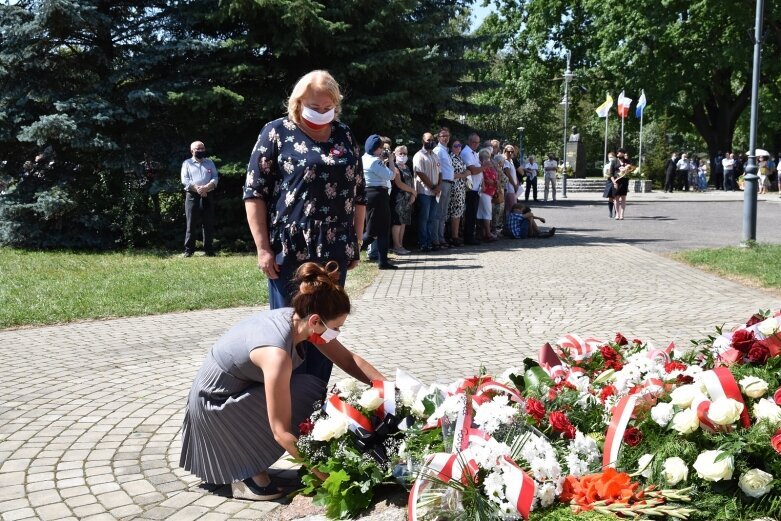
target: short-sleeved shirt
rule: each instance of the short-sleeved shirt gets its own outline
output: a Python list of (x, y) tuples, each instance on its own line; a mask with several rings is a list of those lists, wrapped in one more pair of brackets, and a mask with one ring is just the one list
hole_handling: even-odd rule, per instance
[(428, 152), (421, 148), (413, 157), (413, 169), (415, 173), (415, 185), (417, 193), (430, 196), (434, 195), (433, 191), (426, 187), (417, 175), (418, 171), (427, 175), (432, 184), (438, 184), (440, 173), (439, 160), (437, 156), (433, 151)]
[(722, 160), (722, 165), (724, 170), (733, 170), (735, 166), (735, 160), (730, 158), (726, 158)]
[(524, 170), (528, 178), (532, 180), (536, 178), (538, 173), (539, 165), (536, 163), (527, 162), (524, 166)]
[(284, 263), (285, 259), (293, 259), (297, 262), (334, 260), (341, 263), (357, 259), (359, 254), (354, 224), (355, 205), (366, 205), (365, 186), (359, 151), (349, 127), (338, 121), (331, 122), (331, 135), (327, 142), (318, 142), (309, 137), (289, 118), (279, 118), (264, 126), (254, 147), (248, 166), (243, 199), (259, 198), (267, 203), (271, 247), (277, 256), (277, 263)]
[(558, 161), (549, 159), (544, 162), (543, 166), (546, 176), (550, 177), (555, 175), (558, 167)]
[(390, 189), (393, 176), (393, 172), (385, 165), (381, 159), (370, 154), (364, 154), (361, 159), (364, 173), (365, 181), (367, 187), (378, 187)]
[(189, 158), (183, 162), (180, 177), (185, 191), (194, 192), (194, 187), (206, 185), (211, 182), (218, 183), (219, 179), (219, 175), (216, 167), (212, 160), (205, 158), (199, 161), (193, 158)]
[(447, 147), (439, 143), (433, 150), (439, 159), (441, 179), (445, 181), (454, 181), (454, 169), (451, 157)]
[[(467, 145), (463, 147), (460, 157), (467, 167), (471, 166), (480, 167), (481, 165), (478, 154)], [(483, 181), (483, 173), (481, 172), (478, 174), (472, 174), (470, 177), (472, 181), (472, 191), (479, 191)]]
[(292, 324), (293, 308), (280, 308), (254, 314), (235, 325), (218, 339), (212, 348), (211, 354), (221, 369), (235, 377), (243, 380), (255, 382), (264, 382), (263, 371), (251, 361), (250, 354), (255, 348), (278, 348), (284, 350), (291, 358), (294, 368), (300, 365), (304, 359), (305, 353), (296, 349), (293, 343), (293, 329)]

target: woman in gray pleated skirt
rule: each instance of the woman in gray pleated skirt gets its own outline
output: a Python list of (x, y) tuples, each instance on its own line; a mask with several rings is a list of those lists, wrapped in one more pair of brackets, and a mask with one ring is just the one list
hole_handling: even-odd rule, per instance
[[(292, 371), (307, 357), (304, 346), (312, 344), (348, 374), (366, 383), (384, 379), (383, 375), (362, 358), (346, 349), (336, 338), (350, 311), (349, 297), (338, 284), (339, 270), (336, 262), (329, 262), (324, 268), (314, 263), (306, 263), (297, 270), (294, 280), (299, 289), (292, 302), (293, 307), (261, 312), (246, 319), (232, 328), (215, 343), (197, 374), (189, 395), (183, 424), (180, 466), (208, 483), (219, 484), (231, 483), (234, 497), (257, 500), (275, 499), (284, 494), (270, 479), (267, 469), (287, 451), (293, 457), (298, 457), (296, 445), (299, 424), (313, 412), (313, 403), (324, 398), (326, 383), (313, 375), (292, 375)], [(327, 477), (315, 472), (323, 480)]]

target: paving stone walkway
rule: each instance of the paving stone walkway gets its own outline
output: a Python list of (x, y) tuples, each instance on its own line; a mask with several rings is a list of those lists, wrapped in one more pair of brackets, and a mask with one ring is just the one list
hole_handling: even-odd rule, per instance
[[(177, 468), (183, 407), (193, 376), (210, 346), (229, 326), (258, 309), (238, 308), (70, 324), (59, 326), (0, 331), (3, 377), (0, 383), (0, 513), (3, 521), (72, 519), (95, 520), (153, 519), (186, 520), (268, 519), (278, 503), (255, 503), (230, 499), (224, 490), (210, 491), (200, 487), (198, 479)], [(569, 332), (608, 338), (618, 330), (629, 336), (661, 343), (701, 336), (726, 321), (731, 326), (761, 307), (779, 308), (779, 295), (747, 287), (709, 275), (638, 247), (580, 232), (574, 212), (569, 232), (565, 218), (557, 217), (563, 229), (550, 241), (501, 241), (495, 245), (399, 259), (401, 270), (380, 272), (375, 282), (357, 298), (341, 339), (389, 375), (400, 366), (424, 380), (445, 382), (477, 371), (482, 364), (491, 371), (519, 364), (525, 356), (533, 355), (541, 344)], [(643, 233), (639, 220), (636, 234)]]

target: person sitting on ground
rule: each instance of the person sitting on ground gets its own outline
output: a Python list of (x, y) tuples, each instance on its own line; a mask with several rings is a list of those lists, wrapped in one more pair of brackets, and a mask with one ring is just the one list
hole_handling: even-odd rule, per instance
[(535, 216), (529, 207), (521, 203), (516, 203), (512, 208), (511, 213), (507, 215), (507, 220), (505, 228), (503, 232), (506, 236), (518, 239), (529, 238), (548, 238), (555, 235), (556, 228), (554, 227), (549, 230), (539, 228), (534, 220), (538, 220), (545, 224), (545, 218)]

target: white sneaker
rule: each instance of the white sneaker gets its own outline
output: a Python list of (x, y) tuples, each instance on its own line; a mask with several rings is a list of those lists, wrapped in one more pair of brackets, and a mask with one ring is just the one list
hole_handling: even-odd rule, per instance
[(267, 501), (277, 499), (283, 496), (284, 492), (273, 485), (273, 481), (265, 487), (261, 487), (254, 482), (251, 477), (242, 481), (232, 483), (231, 487), (233, 499), (244, 499), (256, 501)]

